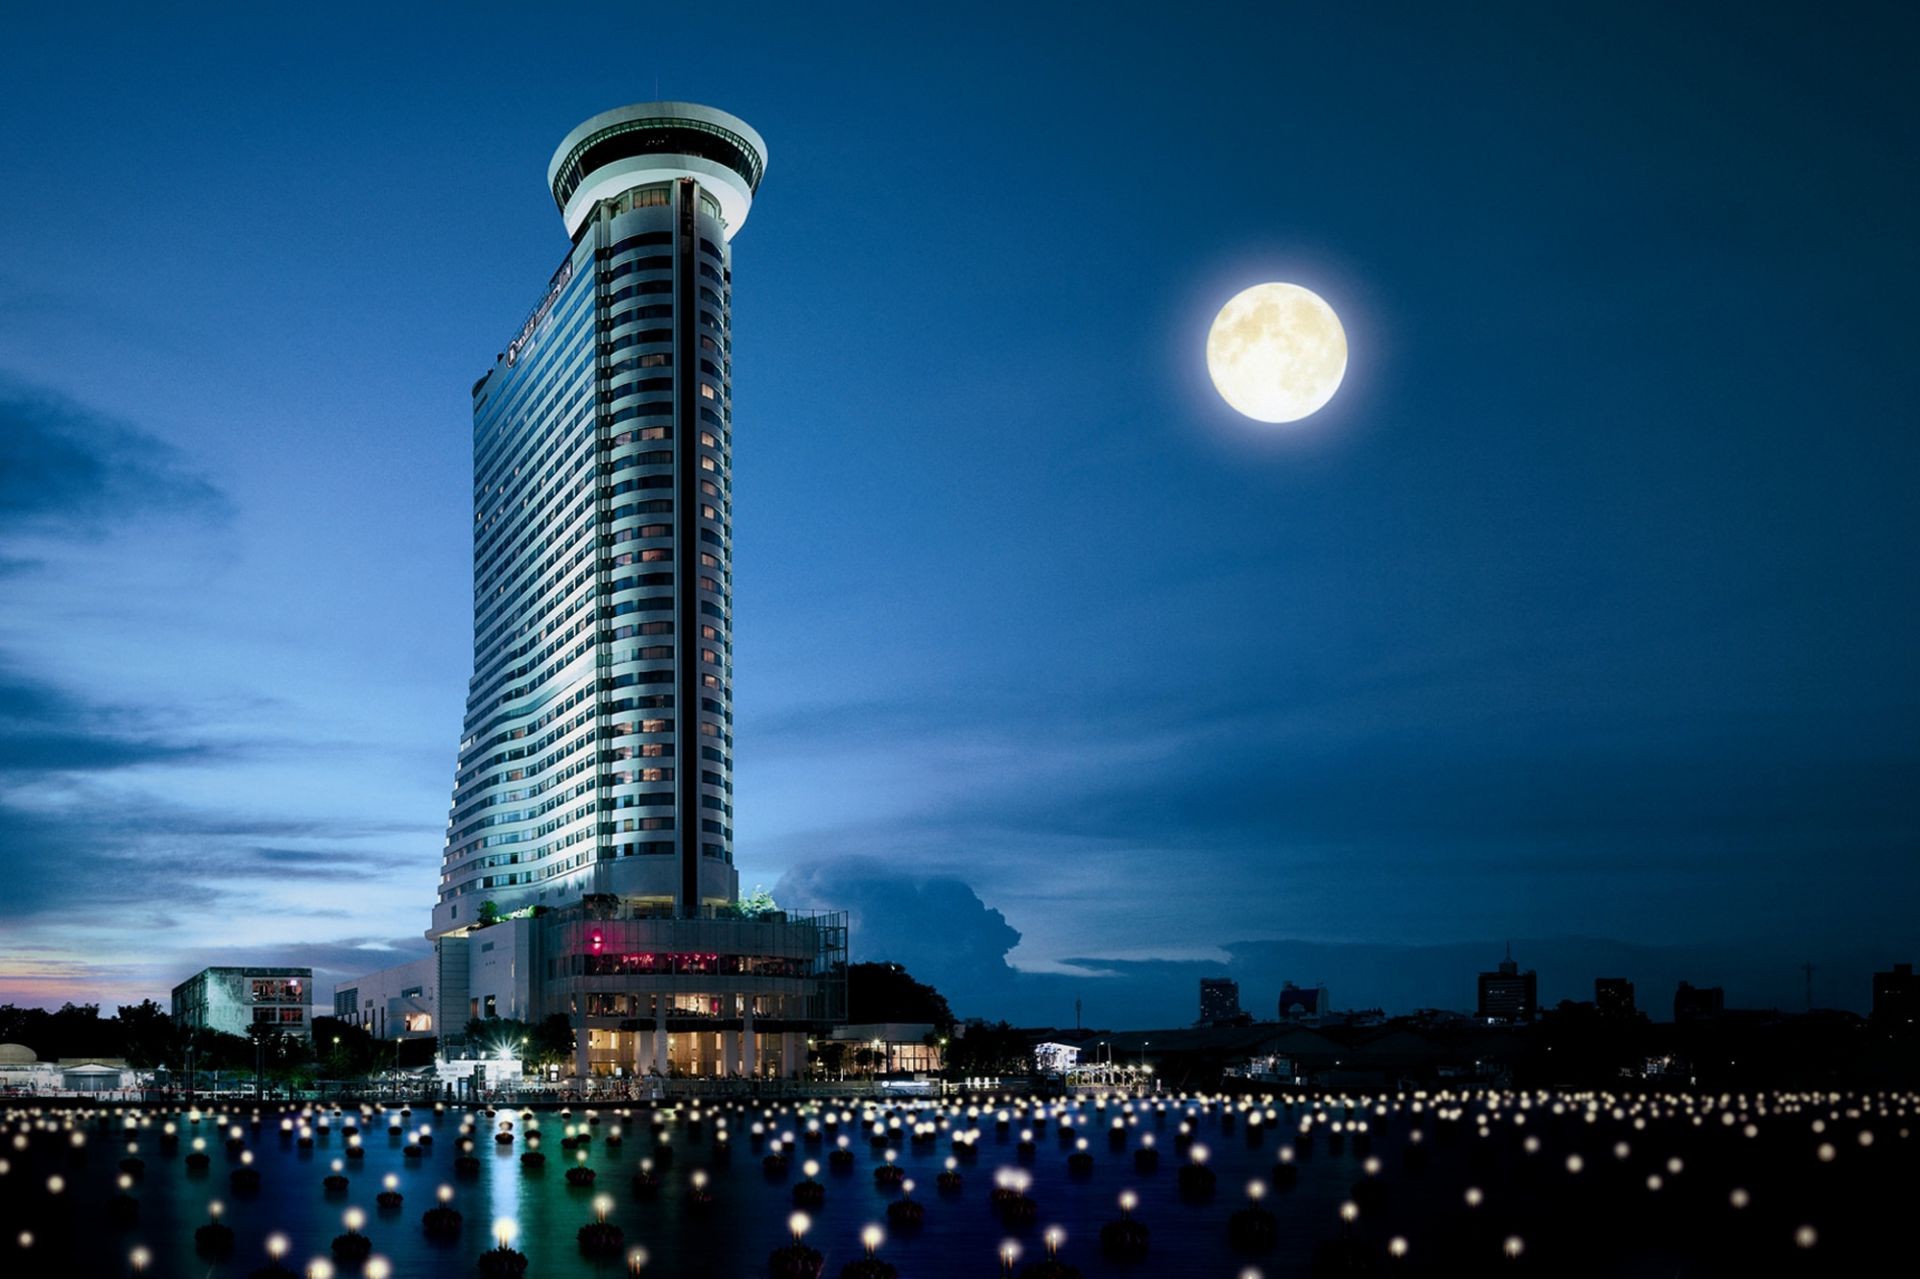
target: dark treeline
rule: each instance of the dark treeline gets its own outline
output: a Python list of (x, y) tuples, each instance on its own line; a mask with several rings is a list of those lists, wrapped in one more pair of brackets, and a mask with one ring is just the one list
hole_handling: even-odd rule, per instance
[(101, 1017), (99, 1005), (69, 1003), (56, 1010), (0, 1005), (0, 1043), (22, 1043), (44, 1061), (79, 1058), (122, 1059), (135, 1068), (183, 1071), (190, 1062), (197, 1071), (263, 1072), (277, 1081), (303, 1082), (316, 1078), (353, 1078), (396, 1065), (414, 1066), (432, 1058), (433, 1041), (411, 1041), (401, 1045), (397, 1058), (394, 1043), (378, 1041), (356, 1025), (328, 1017), (313, 1018), (311, 1041), (263, 1026), (258, 1033), (242, 1036), (204, 1028), (189, 1032), (178, 1025), (159, 1004), (149, 999), (137, 1005), (120, 1006), (113, 1017)]

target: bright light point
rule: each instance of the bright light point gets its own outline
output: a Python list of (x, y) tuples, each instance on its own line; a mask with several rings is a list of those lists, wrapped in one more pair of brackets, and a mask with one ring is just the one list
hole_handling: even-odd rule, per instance
[(1320, 296), (1298, 285), (1268, 282), (1247, 289), (1231, 298), (1216, 316), (1207, 339), (1207, 368), (1217, 390), (1232, 408), (1253, 420), (1276, 424), (1303, 420), (1326, 405), (1340, 386), (1347, 368), (1347, 339), (1336, 313)]

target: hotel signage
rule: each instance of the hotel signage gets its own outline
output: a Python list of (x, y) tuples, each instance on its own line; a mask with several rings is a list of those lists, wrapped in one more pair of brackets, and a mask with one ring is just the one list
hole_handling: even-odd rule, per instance
[(505, 357), (506, 363), (510, 367), (516, 364), (520, 355), (550, 311), (560, 292), (570, 280), (573, 273), (573, 262), (570, 256), (552, 280), (548, 291), (542, 301), (526, 320), (520, 333), (508, 346)]

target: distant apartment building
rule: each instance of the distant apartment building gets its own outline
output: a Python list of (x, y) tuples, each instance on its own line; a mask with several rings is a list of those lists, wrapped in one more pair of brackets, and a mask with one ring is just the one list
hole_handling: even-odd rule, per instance
[(1674, 999), (1673, 1012), (1675, 1022), (1697, 1021), (1717, 1017), (1725, 1011), (1724, 990), (1720, 987), (1696, 987), (1682, 980), (1678, 985)]
[(439, 1033), (436, 1024), (438, 963), (431, 954), (363, 976), (335, 987), (333, 1015), (340, 1020), (349, 1021), (379, 1039), (431, 1038)]
[(1289, 982), (1283, 984), (1278, 1003), (1278, 1019), (1283, 1022), (1317, 1024), (1331, 1013), (1328, 988), (1324, 984), (1311, 987), (1299, 986)]
[(1202, 978), (1199, 982), (1199, 1023), (1203, 1025), (1227, 1024), (1238, 1020), (1241, 1016), (1238, 981), (1227, 978)]
[(1595, 980), (1595, 1007), (1600, 1015), (1611, 1018), (1632, 1019), (1636, 1014), (1635, 986), (1631, 981), (1622, 977), (1600, 977)]
[(1494, 972), (1483, 972), (1478, 975), (1476, 1017), (1484, 1023), (1519, 1023), (1532, 1021), (1538, 1012), (1537, 977), (1533, 970), (1520, 971), (1509, 950)]
[(309, 1004), (312, 987), (311, 968), (275, 967), (208, 967), (172, 989), (172, 1019), (187, 1030), (204, 1028), (244, 1036), (255, 1026), (271, 1027), (276, 1033), (310, 1037)]
[(1890, 971), (1878, 972), (1873, 975), (1871, 1020), (1878, 1025), (1911, 1030), (1920, 1020), (1920, 981), (1916, 977), (1912, 963), (1895, 963)]

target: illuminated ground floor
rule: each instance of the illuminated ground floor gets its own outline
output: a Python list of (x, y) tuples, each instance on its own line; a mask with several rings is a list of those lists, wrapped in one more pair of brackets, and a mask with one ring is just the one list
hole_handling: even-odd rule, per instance
[(444, 935), (437, 939), (439, 1024), (458, 1039), (473, 1022), (507, 1017), (533, 1024), (559, 1014), (574, 1027), (574, 1075), (674, 1078), (796, 1078), (806, 1073), (809, 1040), (826, 1039), (845, 1018), (846, 915), (769, 911), (747, 916), (731, 908), (706, 908), (695, 918), (676, 917), (665, 904), (600, 896), (572, 905)]

